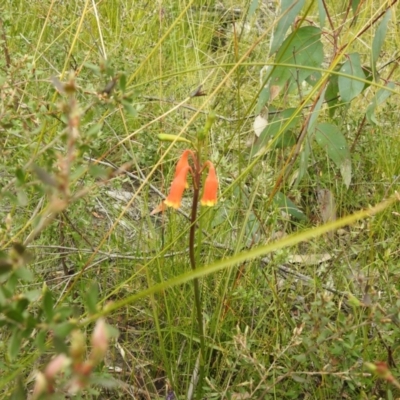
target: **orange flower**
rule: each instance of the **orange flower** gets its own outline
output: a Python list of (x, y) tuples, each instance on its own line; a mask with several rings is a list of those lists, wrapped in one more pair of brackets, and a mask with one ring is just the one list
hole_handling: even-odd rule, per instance
[(187, 186), (187, 175), (190, 167), (187, 163), (187, 165), (182, 166), (176, 175), (171, 185), (170, 191), (168, 196), (164, 202), (168, 206), (177, 209), (181, 206), (180, 205), (184, 191)]
[(205, 181), (204, 190), (203, 195), (201, 201), (201, 205), (206, 206), (213, 206), (217, 203), (218, 181), (214, 165), (209, 161), (204, 164), (208, 166), (208, 174)]
[(182, 168), (189, 166), (188, 159), (188, 157), (191, 152), (191, 150), (186, 149), (182, 154), (176, 166), (175, 173), (175, 177), (178, 175)]
[[(186, 167), (189, 167), (188, 158), (189, 154), (190, 155), (194, 158), (193, 153), (191, 150), (188, 149), (184, 151), (178, 162), (176, 166), (175, 172), (174, 179), (178, 176), (181, 170)], [(186, 181), (185, 186), (185, 188), (188, 188), (188, 184)]]

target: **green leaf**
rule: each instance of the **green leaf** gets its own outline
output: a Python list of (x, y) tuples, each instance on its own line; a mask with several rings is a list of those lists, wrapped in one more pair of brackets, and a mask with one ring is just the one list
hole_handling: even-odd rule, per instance
[(317, 121), (320, 112), (325, 99), (325, 91), (328, 89), (325, 87), (318, 100), (315, 106), (312, 114), (310, 117), (307, 129), (307, 135), (305, 139), (303, 148), (300, 155), (300, 161), (299, 168), (294, 186), (296, 188), (304, 176), (307, 170), (308, 166), (308, 160), (310, 153), (310, 139), (309, 139), (314, 132), (315, 125)]
[(29, 305), (30, 303), (28, 299), (24, 297), (23, 297), (19, 299), (14, 303), (14, 304), (15, 310), (22, 315)]
[(17, 191), (17, 195), (18, 205), (24, 207), (28, 204), (28, 197), (25, 191), (21, 189)]
[(391, 18), (391, 9), (389, 8), (378, 27), (373, 40), (372, 47), (372, 53), (371, 62), (372, 68), (374, 72), (374, 75), (376, 75), (376, 64), (380, 54), (382, 46), (384, 42), (387, 31), (388, 23)]
[(24, 184), (25, 182), (25, 173), (21, 168), (17, 168), (15, 172), (16, 177), (19, 184)]
[(24, 318), (21, 311), (19, 310), (11, 309), (6, 310), (8, 311), (4, 311), (4, 313), (7, 317), (8, 319), (16, 322), (21, 324), (24, 322)]
[(98, 284), (95, 282), (93, 282), (88, 289), (88, 290), (85, 295), (84, 301), (89, 314), (95, 314), (98, 310), (97, 311), (98, 295)]
[(77, 165), (71, 172), (70, 177), (70, 181), (73, 181), (81, 179), (85, 174), (87, 172), (87, 168), (86, 165)]
[(255, 241), (257, 241), (258, 237), (259, 237), (258, 233), (260, 232), (260, 223), (258, 219), (253, 212), (250, 212), (250, 213), (247, 220), (244, 238), (244, 242), (249, 246), (253, 245)]
[(278, 18), (278, 23), (274, 32), (270, 50), (270, 54), (273, 54), (279, 47), (284, 39), (286, 33), (289, 28), (299, 14), (305, 4), (305, 0), (281, 0), (281, 13)]
[(31, 282), (34, 280), (34, 276), (32, 272), (28, 269), (24, 267), (22, 267), (15, 270), (15, 275), (22, 280), (27, 282)]
[(257, 9), (258, 5), (258, 0), (252, 0), (250, 5), (249, 8), (247, 16), (249, 18), (251, 18)]
[(57, 353), (63, 353), (68, 354), (68, 347), (66, 343), (65, 342), (64, 338), (54, 335), (53, 338), (53, 344), (55, 349)]
[(90, 137), (91, 136), (97, 136), (97, 135), (101, 130), (104, 124), (98, 123), (90, 127), (87, 132), (86, 135)]
[(348, 189), (349, 187), (351, 182), (352, 176), (352, 168), (351, 159), (349, 158), (345, 160), (344, 160), (340, 167), (339, 167), (344, 183), (345, 184)]
[(113, 339), (117, 339), (119, 337), (120, 333), (118, 329), (118, 328), (115, 327), (111, 325), (107, 324), (106, 326), (107, 332), (108, 337)]
[(24, 400), (28, 398), (30, 398), (29, 397), (26, 391), (25, 386), (21, 378), (20, 378), (14, 383), (15, 387), (13, 392), (10, 398), (8, 399), (13, 400)]
[(326, 17), (326, 11), (324, 5), (324, 1), (322, 0), (318, 0), (318, 5), (319, 19), (320, 27), (323, 28), (325, 23)]
[(37, 301), (39, 298), (41, 294), (41, 290), (39, 289), (36, 289), (28, 291), (23, 294), (25, 298), (29, 300), (31, 302)]
[[(351, 78), (340, 75), (338, 79), (339, 92), (342, 100), (345, 102), (349, 102), (352, 100), (362, 92), (364, 88), (365, 83)], [(360, 61), (360, 57), (358, 53), (353, 53), (348, 55), (348, 60), (345, 62), (340, 70), (342, 73), (357, 78), (365, 79), (366, 78)]]
[(28, 314), (25, 319), (25, 324), (26, 328), (25, 333), (29, 331), (29, 336), (34, 329), (37, 327), (40, 322), (38, 318), (34, 317), (32, 314)]
[(304, 141), (302, 150), (300, 154), (299, 161), (299, 168), (297, 174), (296, 180), (294, 184), (294, 188), (296, 188), (299, 184), (303, 178), (307, 171), (308, 167), (308, 161), (311, 153), (310, 140), (310, 139), (307, 135)]
[(48, 322), (52, 321), (54, 314), (54, 303), (52, 295), (49, 289), (46, 287), (44, 290), (42, 302), (44, 312)]
[(12, 362), (15, 359), (19, 352), (21, 346), (22, 336), (22, 332), (23, 331), (18, 328), (14, 329), (14, 330), (8, 343), (8, 356)]
[(259, 96), (255, 112), (257, 115), (261, 112), (263, 108), (267, 103), (269, 99), (270, 95), (270, 90), (268, 87), (264, 87), (261, 91)]
[(10, 272), (12, 270), (13, 266), (11, 262), (8, 259), (0, 257), (0, 275), (6, 274)]
[(74, 308), (70, 306), (66, 305), (64, 306), (59, 306), (56, 308), (56, 312), (54, 316), (54, 321), (63, 321), (67, 318), (71, 316), (74, 312)]
[(299, 375), (295, 374), (291, 374), (290, 376), (292, 380), (293, 379), (296, 382), (304, 384), (307, 382), (307, 379)]
[(36, 336), (35, 341), (36, 346), (40, 352), (44, 353), (46, 350), (46, 343), (47, 331), (43, 330), (40, 330)]
[(278, 64), (293, 64), (298, 67), (288, 67), (280, 65), (276, 65), (270, 75), (269, 82), (270, 93), (272, 88), (276, 86), (282, 89), (290, 82), (289, 92), (296, 88), (298, 84), (302, 82), (308, 77), (313, 74), (314, 71), (301, 67), (320, 67), (324, 57), (323, 48), (321, 41), (321, 31), (318, 27), (306, 26), (298, 29), (288, 36), (276, 54), (275, 62)]
[(132, 116), (136, 118), (138, 116), (138, 112), (137, 111), (132, 105), (129, 101), (126, 100), (122, 100), (121, 102), (126, 112)]
[(112, 170), (110, 168), (99, 165), (94, 164), (89, 166), (88, 171), (89, 175), (97, 179), (105, 179), (109, 177)]
[(354, 15), (356, 15), (356, 11), (357, 12), (360, 1), (361, 0), (351, 0), (351, 4)]
[[(296, 108), (289, 108), (280, 113), (276, 113), (273, 118), (268, 124), (267, 126), (260, 135), (253, 147), (250, 155), (254, 156), (267, 147), (270, 141), (274, 139), (279, 139), (278, 135), (283, 136), (280, 140), (281, 145), (285, 143), (290, 143), (291, 139), (290, 140), (291, 133), (288, 131), (297, 125), (296, 124), (300, 121), (300, 116), (295, 114), (297, 110)], [(275, 147), (278, 144), (275, 142), (271, 148)], [(289, 135), (284, 136), (287, 133)]]
[[(376, 108), (376, 107), (385, 102), (388, 97), (393, 93), (385, 89), (379, 89), (376, 93), (371, 102), (368, 106), (366, 111), (366, 115), (367, 119), (369, 122), (374, 124), (379, 125), (379, 123), (376, 119), (374, 112)], [(392, 90), (395, 88), (395, 84), (392, 82), (388, 82), (385, 86)]]
[(5, 287), (1, 287), (0, 285), (0, 307), (2, 306), (6, 306), (8, 302), (8, 300), (12, 295)]
[(10, 276), (9, 276), (6, 283), (3, 287), (3, 289), (6, 289), (8, 293), (12, 294), (13, 293), (14, 293), (19, 282), (19, 278), (17, 274), (17, 272), (19, 272), (17, 268)]
[(279, 192), (274, 196), (273, 202), (280, 208), (285, 212), (290, 215), (299, 220), (307, 220), (307, 218), (305, 214), (288, 198), (283, 194), (283, 193)]
[(315, 129), (315, 138), (318, 145), (326, 151), (328, 156), (340, 170), (343, 179), (346, 186), (349, 187), (351, 180), (351, 163), (350, 152), (345, 138), (336, 125), (325, 123), (319, 123)]
[(76, 324), (73, 323), (68, 321), (67, 322), (57, 323), (59, 324), (54, 324), (54, 326), (53, 328), (55, 336), (59, 337), (60, 338), (65, 338), (72, 330), (76, 328)]
[(119, 86), (122, 93), (123, 91), (123, 94), (126, 90), (126, 86), (127, 82), (126, 75), (123, 73), (121, 73), (119, 77)]
[(306, 354), (300, 354), (296, 355), (292, 355), (293, 359), (294, 359), (299, 362), (302, 363), (303, 363), (307, 362), (307, 358)]
[(99, 66), (96, 65), (91, 63), (85, 62), (83, 65), (87, 68), (91, 70), (97, 75), (101, 75), (101, 71)]
[(172, 141), (181, 142), (185, 142), (191, 144), (191, 141), (183, 137), (177, 135), (161, 133), (157, 135), (157, 136), (159, 140), (163, 141), (174, 142)]
[(309, 85), (314, 87), (320, 80), (322, 78), (322, 74), (318, 71), (315, 71), (310, 74), (305, 80)]
[(325, 97), (325, 92), (327, 89), (325, 86), (325, 88), (321, 94), (314, 108), (310, 117), (307, 129), (309, 135), (312, 134), (317, 120), (319, 116)]
[(288, 130), (278, 135), (272, 144), (271, 148), (275, 150), (276, 149), (282, 149), (293, 146), (296, 142), (297, 137), (293, 130)]

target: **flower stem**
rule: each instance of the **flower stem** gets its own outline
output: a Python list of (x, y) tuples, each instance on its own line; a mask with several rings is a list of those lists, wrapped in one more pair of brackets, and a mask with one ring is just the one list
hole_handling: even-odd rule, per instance
[[(200, 347), (200, 354), (199, 377), (197, 387), (198, 387), (196, 399), (202, 399), (202, 389), (204, 378), (204, 361), (206, 357), (205, 350), (204, 329), (200, 286), (199, 279), (195, 278), (193, 281), (194, 287), (196, 311), (199, 331)], [(194, 171), (194, 188), (191, 217), (191, 223), (189, 237), (189, 252), (190, 262), (192, 270), (196, 270), (195, 243), (196, 225), (197, 209), (199, 200), (200, 182), (201, 177), (200, 173), (201, 169), (198, 157), (196, 157)]]

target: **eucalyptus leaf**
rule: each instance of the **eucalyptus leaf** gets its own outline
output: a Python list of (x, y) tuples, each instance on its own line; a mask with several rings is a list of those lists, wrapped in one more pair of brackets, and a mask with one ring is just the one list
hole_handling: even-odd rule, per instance
[[(391, 91), (384, 89), (380, 88), (376, 93), (371, 102), (368, 106), (366, 112), (366, 117), (369, 122), (374, 124), (379, 125), (379, 123), (376, 118), (374, 113), (377, 106), (378, 106), (385, 102), (387, 99), (392, 93)], [(388, 88), (393, 90), (395, 88), (395, 84), (392, 82), (388, 82), (386, 85)]]
[(348, 188), (351, 181), (351, 173), (352, 175), (350, 152), (345, 138), (337, 126), (329, 123), (319, 123), (315, 129), (315, 138), (318, 145), (326, 151), (328, 156), (340, 170), (345, 184)]
[[(282, 90), (288, 83), (289, 85), (287, 92), (291, 91), (307, 78), (315, 72), (305, 67), (311, 67), (316, 68), (321, 66), (324, 57), (323, 46), (321, 42), (321, 29), (311, 26), (306, 26), (298, 29), (287, 37), (277, 52), (275, 60), (276, 65), (270, 75), (269, 82), (270, 92), (272, 87), (278, 87)], [(290, 67), (278, 64), (289, 64), (296, 65), (296, 67)]]
[(322, 78), (322, 74), (318, 71), (315, 71), (311, 73), (305, 80), (309, 85), (314, 87), (320, 80)]
[(287, 31), (301, 11), (305, 3), (305, 0), (281, 0), (281, 12), (278, 18), (278, 23), (274, 32), (270, 50), (270, 54), (273, 54), (279, 47), (282, 43), (284, 39), (285, 35)]
[(319, 19), (320, 27), (323, 28), (325, 24), (326, 16), (326, 12), (323, 0), (318, 0), (318, 7)]
[(270, 89), (267, 85), (266, 87), (263, 87), (258, 98), (258, 100), (255, 111), (257, 115), (258, 114), (262, 111), (262, 110), (269, 100), (270, 96)]
[(280, 113), (276, 113), (272, 119), (261, 133), (259, 137), (253, 147), (251, 151), (251, 156), (257, 155), (260, 151), (265, 149), (268, 145), (271, 140), (275, 140), (271, 147), (272, 148), (277, 147), (278, 138), (280, 142), (279, 146), (289, 145), (293, 144), (292, 135), (289, 130), (296, 126), (296, 125), (300, 120), (300, 116), (296, 115), (297, 109), (295, 108), (289, 108)]
[(310, 142), (311, 142), (310, 137), (306, 136), (306, 137), (303, 143), (303, 148), (300, 154), (299, 161), (299, 168), (297, 172), (297, 176), (294, 185), (295, 189), (297, 187), (305, 175), (307, 171), (308, 167), (308, 161), (311, 153)]
[(342, 163), (339, 168), (344, 182), (347, 188), (350, 186), (352, 175), (352, 169), (351, 162), (350, 158), (345, 160)]
[(389, 20), (390, 22), (392, 12), (389, 8), (378, 27), (373, 40), (372, 45), (372, 52), (371, 63), (373, 71), (376, 72), (376, 64), (380, 54), (382, 46), (384, 42), (387, 31), (388, 25)]
[(320, 96), (314, 108), (310, 117), (307, 129), (309, 135), (313, 132), (314, 128), (315, 125), (320, 113), (325, 97), (325, 92), (327, 88), (325, 87)]
[(273, 202), (281, 209), (288, 214), (299, 220), (307, 220), (307, 218), (305, 214), (297, 207), (293, 201), (292, 201), (282, 193), (278, 192), (274, 197)]
[(247, 17), (250, 18), (251, 18), (257, 9), (258, 5), (258, 0), (252, 0), (249, 7)]
[[(363, 91), (365, 84), (364, 82), (345, 76), (340, 75), (338, 79), (338, 83), (339, 91), (341, 98), (344, 102), (349, 102), (357, 96)], [(345, 62), (340, 70), (344, 74), (349, 75), (355, 78), (366, 79), (360, 60), (360, 55), (357, 53), (353, 53), (348, 55), (347, 61)]]

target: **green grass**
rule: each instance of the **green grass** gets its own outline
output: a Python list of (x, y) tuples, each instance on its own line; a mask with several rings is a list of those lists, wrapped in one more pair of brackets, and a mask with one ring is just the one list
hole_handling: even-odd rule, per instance
[[(400, 211), (397, 203), (368, 218), (340, 219), (377, 204), (393, 195), (398, 185), (400, 145), (397, 132), (399, 105), (397, 93), (375, 112), (381, 126), (366, 123), (357, 137), (357, 132), (376, 87), (372, 85), (348, 106), (340, 108), (333, 117), (352, 149), (353, 180), (347, 190), (337, 167), (320, 148), (313, 146), (308, 171), (297, 187), (293, 187), (298, 160), (280, 189), (308, 217), (302, 221), (283, 213), (270, 197), (292, 149), (270, 151), (251, 159), (248, 143), (253, 140), (254, 109), (260, 90), (260, 68), (267, 61), (271, 34), (277, 23), (276, 11), (261, 1), (252, 16), (247, 12), (255, 1), (224, 2), (224, 10), (206, 1), (169, 1), (160, 2), (109, 0), (94, 2), (46, 2), (18, 0), (0, 5), (7, 49), (12, 63), (0, 57), (0, 248), (7, 252), (12, 242), (26, 243), (34, 257), (29, 266), (35, 278), (28, 286), (18, 285), (15, 293), (48, 287), (59, 307), (69, 308), (79, 327), (90, 335), (93, 321), (102, 315), (119, 331), (98, 371), (101, 376), (110, 375), (120, 384), (119, 388), (83, 392), (82, 398), (165, 398), (169, 387), (180, 400), (188, 397), (201, 352), (193, 281), (200, 282), (204, 331), (204, 378), (201, 395), (208, 399), (286, 399), (397, 398), (400, 392), (386, 381), (376, 379), (362, 363), (385, 361), (397, 377), (400, 334), (398, 320), (399, 289), (398, 254)], [(217, 116), (201, 155), (216, 164), (220, 183), (220, 200), (216, 208), (199, 208), (195, 250), (198, 274), (190, 271), (189, 238), (192, 189), (187, 190), (180, 213), (170, 209), (157, 215), (150, 214), (168, 193), (176, 162), (187, 144), (158, 141), (158, 133), (178, 134), (194, 142), (213, 108)], [(0, 391), (6, 399), (14, 389), (12, 381), (17, 375), (30, 391), (33, 386), (32, 371), (43, 370), (51, 355), (57, 353), (49, 335), (44, 352), (36, 347), (34, 335), (26, 340), (15, 360), (10, 359), (7, 348), (11, 335), (7, 327), (0, 327)], [(346, 53), (359, 51), (368, 62), (374, 30), (352, 44), (352, 37), (370, 22), (379, 5), (368, 0), (355, 24), (344, 28), (340, 45), (351, 43)], [(80, 133), (71, 146), (67, 125), (75, 106), (50, 83), (52, 75), (64, 82), (74, 79)], [(334, 196), (337, 209), (337, 229), (332, 237), (326, 233), (317, 198), (318, 189), (328, 189)], [(392, 20), (378, 64), (382, 65), (393, 57), (398, 42), (397, 25)], [(308, 117), (310, 105), (300, 103), (308, 94), (283, 96), (277, 103), (278, 108), (298, 107), (303, 122)], [(120, 79), (111, 97), (97, 94), (116, 76), (126, 76), (126, 89)], [(88, 312), (87, 293), (98, 288), (97, 312)], [(65, 194), (59, 187), (66, 187), (74, 198), (66, 206), (59, 203)], [(200, 84), (207, 95), (190, 98), (178, 107)], [(317, 10), (311, 7), (305, 19), (319, 24)], [(314, 256), (315, 262), (298, 262), (298, 255)], [(39, 313), (40, 298), (30, 306), (29, 313)], [(341, 21), (341, 10), (331, 10), (334, 22)], [(32, 172), (32, 164), (48, 172), (45, 176)], [(392, 65), (379, 72), (387, 79)], [(325, 109), (318, 119), (330, 121)], [(398, 72), (394, 69), (390, 80), (398, 81)], [(70, 145), (75, 155), (69, 159), (66, 155)], [(195, 398), (200, 396), (199, 385), (194, 385)], [(289, 234), (304, 234), (291, 242)], [(223, 21), (236, 19), (234, 32), (231, 24)], [(323, 255), (329, 255), (329, 261), (319, 262)], [(69, 174), (62, 175), (69, 161)], [(247, 30), (239, 31), (245, 21)]]

